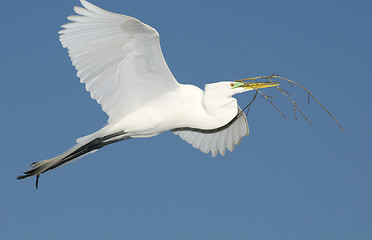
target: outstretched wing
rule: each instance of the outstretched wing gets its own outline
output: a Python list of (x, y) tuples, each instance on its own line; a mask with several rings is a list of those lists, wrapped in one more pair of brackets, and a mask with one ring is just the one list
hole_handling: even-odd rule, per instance
[(71, 22), (61, 26), (65, 28), (59, 32), (62, 45), (67, 48), (73, 64), (77, 70), (77, 75), (90, 93), (91, 97), (101, 104), (103, 111), (109, 115), (109, 122), (114, 122), (154, 98), (180, 87), (167, 66), (160, 47), (159, 35), (156, 30), (134, 18), (106, 11), (84, 0), (80, 3), (86, 8), (74, 7), (75, 11), (78, 15), (67, 17)]
[(249, 135), (249, 129), (246, 117), (239, 107), (238, 115), (226, 125), (222, 127), (212, 130), (193, 129), (187, 128), (174, 129), (173, 133), (180, 136), (184, 140), (190, 144), (195, 148), (200, 149), (204, 153), (208, 153), (211, 151), (213, 157), (215, 157), (219, 151), (222, 156), (224, 156), (227, 147), (228, 151), (233, 151), (235, 145), (240, 144), (242, 137)]

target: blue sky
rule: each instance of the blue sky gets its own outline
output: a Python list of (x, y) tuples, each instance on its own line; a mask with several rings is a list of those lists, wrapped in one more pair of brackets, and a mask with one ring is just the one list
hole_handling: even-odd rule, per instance
[[(313, 101), (307, 105), (307, 95), (298, 88), (282, 87), (292, 93), (314, 125), (309, 125), (302, 117), (295, 121), (291, 104), (276, 91), (268, 89), (264, 92), (277, 97), (273, 100), (289, 118), (285, 120), (265, 99), (258, 98), (248, 116), (251, 132), (232, 153), (214, 158), (195, 149), (170, 132), (152, 138), (131, 140), (108, 146), (93, 154), (41, 176), (39, 189), (35, 192), (34, 179), (18, 181), (14, 178), (28, 168), (29, 163), (57, 156), (74, 144), (75, 139), (95, 131), (105, 125), (107, 117), (79, 82), (65, 50), (59, 43), (57, 33), (73, 12), (73, 6), (81, 4), (76, 0), (52, 1), (1, 1), (1, 41), (2, 45), (1, 70), (2, 133), (0, 138), (2, 171), (0, 185), (2, 192), (0, 200), (0, 239), (234, 239), (372, 239), (372, 174), (371, 79), (372, 31), (371, 1), (286, 1), (253, 0), (209, 1), (138, 1), (98, 0), (91, 2), (105, 9), (135, 17), (157, 29), (161, 36), (162, 49), (169, 66), (179, 82), (194, 84), (202, 88), (206, 83), (276, 73), (303, 84), (328, 108), (347, 130), (343, 133), (333, 120)], [(253, 95), (247, 93), (236, 96), (241, 106), (249, 102)]]

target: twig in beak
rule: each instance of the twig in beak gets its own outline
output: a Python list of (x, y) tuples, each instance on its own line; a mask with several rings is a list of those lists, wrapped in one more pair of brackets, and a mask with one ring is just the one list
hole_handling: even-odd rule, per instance
[[(291, 80), (281, 77), (277, 74), (273, 74), (269, 76), (261, 76), (255, 77), (236, 80), (234, 81), (238, 82), (249, 81), (255, 81), (257, 84), (259, 79), (266, 79), (270, 81), (271, 83), (275, 83), (270, 79), (274, 78), (281, 79), (289, 83), (291, 87), (293, 87), (292, 83), (300, 87), (305, 90), (308, 94), (308, 103), (310, 103), (310, 96), (331, 116), (336, 122), (343, 131), (345, 131), (345, 130), (334, 116), (318, 101), (310, 91), (301, 85)], [(312, 124), (310, 120), (305, 116), (298, 106), (298, 104), (293, 100), (289, 97), (289, 93), (285, 91), (278, 86), (275, 86), (278, 90), (288, 98), (292, 103), (294, 107), (294, 112), (296, 120), (297, 118), (296, 110), (311, 124)], [(259, 93), (269, 101), (282, 115), (286, 118), (284, 114), (270, 101), (268, 96), (264, 94), (257, 89), (253, 88), (256, 90), (256, 94)], [(251, 105), (255, 97), (254, 97), (251, 102), (251, 103), (247, 105), (247, 107)]]

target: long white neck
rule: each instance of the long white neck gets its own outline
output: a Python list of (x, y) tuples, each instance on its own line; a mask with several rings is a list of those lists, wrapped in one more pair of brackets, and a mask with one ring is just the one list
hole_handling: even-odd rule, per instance
[(216, 125), (222, 126), (226, 124), (236, 116), (238, 109), (237, 100), (231, 96), (228, 92), (223, 90), (224, 89), (218, 88), (214, 83), (206, 85), (202, 99), (203, 106), (208, 114), (212, 115), (215, 120)]

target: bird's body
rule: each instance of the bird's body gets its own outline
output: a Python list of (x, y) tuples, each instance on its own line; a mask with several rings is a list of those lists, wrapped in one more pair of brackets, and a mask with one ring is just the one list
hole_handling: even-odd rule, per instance
[(110, 123), (107, 127), (109, 132), (114, 132), (120, 130), (125, 130), (133, 137), (143, 137), (153, 136), (168, 130), (184, 127), (209, 130), (221, 127), (227, 123), (235, 117), (238, 111), (237, 102), (234, 98), (222, 98), (225, 102), (208, 102), (208, 92), (204, 92), (200, 89), (192, 85), (185, 85), (181, 84), (177, 90), (162, 95), (138, 109), (130, 113), (118, 122)]
[(107, 125), (100, 130), (87, 136), (77, 139), (77, 144), (65, 153), (54, 158), (34, 163), (31, 170), (25, 172), (19, 179), (36, 175), (38, 180), (40, 174), (65, 164), (86, 154), (94, 152), (104, 146), (113, 143), (131, 138), (151, 137), (170, 130), (195, 147), (206, 153), (211, 152), (214, 157), (219, 152), (224, 156), (226, 148), (232, 151), (235, 145), (240, 143), (241, 139), (249, 133), (246, 117), (239, 109), (236, 99), (231, 96), (235, 94), (255, 89), (276, 86), (272, 83), (261, 83), (251, 84), (225, 81), (206, 85), (204, 91), (197, 87), (192, 85), (179, 84), (174, 78), (165, 61), (160, 46), (159, 35), (156, 30), (134, 18), (106, 11), (91, 4), (84, 0), (80, 1), (85, 8), (75, 7), (75, 12), (80, 15), (67, 17), (71, 22), (62, 26), (64, 29), (60, 31), (60, 40), (63, 46), (68, 49), (73, 64), (77, 70), (77, 75), (95, 100), (100, 104), (109, 117)]

